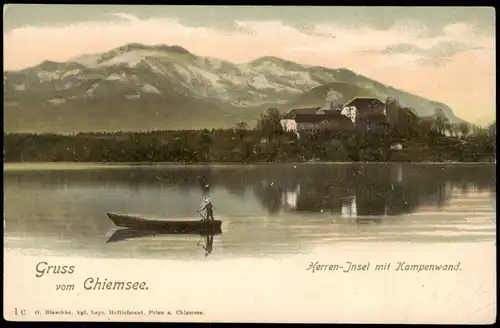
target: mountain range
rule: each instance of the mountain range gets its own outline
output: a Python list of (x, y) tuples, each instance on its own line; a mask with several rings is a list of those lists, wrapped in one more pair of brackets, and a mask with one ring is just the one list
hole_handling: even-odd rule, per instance
[(198, 56), (179, 46), (128, 44), (103, 53), (81, 56), (65, 62), (45, 61), (36, 66), (16, 71), (4, 71), (4, 132), (53, 132), (64, 133), (98, 131), (143, 131), (163, 129), (179, 129), (232, 127), (241, 120), (253, 125), (263, 110), (273, 107), (286, 111), (291, 108), (311, 106), (324, 106), (328, 101), (340, 105), (356, 97), (374, 97), (384, 100), (388, 97), (397, 97), (401, 105), (414, 108), (419, 117), (431, 115), (440, 107), (451, 122), (460, 122), (451, 109), (444, 104), (420, 97), (381, 83), (346, 69), (335, 69), (300, 64), (274, 57), (263, 57), (244, 64), (237, 64), (213, 58)]

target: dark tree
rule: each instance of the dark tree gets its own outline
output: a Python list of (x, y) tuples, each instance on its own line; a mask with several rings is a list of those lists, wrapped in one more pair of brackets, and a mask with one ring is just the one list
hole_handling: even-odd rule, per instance
[(271, 108), (261, 114), (260, 118), (257, 124), (257, 130), (261, 132), (264, 136), (268, 138), (268, 142), (274, 140), (276, 136), (282, 133), (282, 127), (280, 122), (281, 118), (281, 115), (278, 109), (274, 108)]
[(244, 137), (246, 132), (249, 128), (248, 124), (245, 122), (240, 122), (236, 124), (236, 130), (238, 131), (240, 139), (241, 141)]
[(448, 126), (449, 120), (445, 115), (442, 109), (438, 108), (437, 110), (436, 108), (436, 113), (435, 117), (433, 121), (433, 129), (440, 134), (444, 134), (447, 124)]

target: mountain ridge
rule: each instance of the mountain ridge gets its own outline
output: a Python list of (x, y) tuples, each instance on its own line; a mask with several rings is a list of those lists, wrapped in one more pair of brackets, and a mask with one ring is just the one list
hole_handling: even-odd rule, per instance
[[(179, 128), (213, 128), (234, 126), (238, 121), (255, 122), (262, 110), (273, 106), (283, 111), (296, 106), (324, 106), (327, 99), (339, 104), (358, 96), (372, 96), (384, 100), (389, 96), (398, 98), (402, 105), (414, 108), (419, 116), (432, 115), (436, 107), (441, 107), (452, 123), (461, 121), (448, 106), (389, 86), (344, 68), (335, 69), (319, 66), (305, 65), (272, 56), (264, 56), (243, 64), (236, 64), (220, 59), (195, 55), (183, 47), (172, 45), (147, 45), (136, 43), (129, 43), (99, 54), (82, 55), (65, 62), (44, 61), (35, 66), (16, 71), (4, 71), (4, 107), (5, 129), (15, 132), (40, 129), (44, 132), (111, 130), (135, 129), (140, 130)], [(109, 118), (108, 125), (97, 124), (99, 115)]]

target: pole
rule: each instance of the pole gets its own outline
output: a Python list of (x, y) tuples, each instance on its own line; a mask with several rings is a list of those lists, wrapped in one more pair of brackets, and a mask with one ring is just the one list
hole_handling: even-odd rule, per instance
[(200, 238), (197, 244), (197, 246), (199, 246), (202, 238), (204, 236), (200, 234)]
[(205, 220), (206, 219), (198, 210), (197, 212), (201, 217), (201, 218)]
[[(197, 244), (197, 246), (199, 246), (202, 238), (203, 237), (200, 233), (200, 238)], [(201, 216), (204, 221), (205, 219), (202, 214), (198, 211), (196, 212)]]

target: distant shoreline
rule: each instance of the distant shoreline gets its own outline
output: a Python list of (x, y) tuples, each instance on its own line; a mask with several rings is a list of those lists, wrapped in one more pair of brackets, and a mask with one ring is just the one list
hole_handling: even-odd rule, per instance
[(496, 145), (493, 132), (484, 130), (476, 131), (464, 138), (444, 136), (441, 132), (433, 130), (426, 126), (408, 130), (396, 128), (390, 132), (355, 132), (344, 131), (311, 135), (299, 139), (293, 134), (283, 131), (280, 125), (274, 121), (278, 114), (271, 112), (262, 117), (263, 127), (258, 130), (235, 129), (231, 130), (197, 131), (145, 133), (141, 134), (81, 135), (66, 137), (55, 135), (4, 135), (4, 162), (13, 163), (81, 163), (128, 166), (147, 165), (220, 165), (233, 166), (237, 165), (318, 164), (389, 163), (446, 163), (455, 164), (460, 163), (495, 162)]
[(267, 166), (274, 166), (279, 165), (284, 166), (307, 165), (389, 165), (393, 164), (416, 165), (479, 165), (496, 164), (496, 162), (489, 161), (477, 162), (457, 162), (453, 161), (433, 162), (395, 162), (397, 161), (389, 162), (336, 162), (317, 161), (313, 162), (284, 162), (268, 163), (264, 162), (254, 163), (232, 162), (179, 163), (173, 162), (4, 162), (4, 170), (27, 169), (33, 168), (38, 169), (55, 169), (76, 168), (80, 167), (83, 169), (96, 168), (153, 167), (168, 166), (183, 167), (244, 167)]

